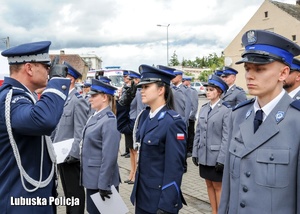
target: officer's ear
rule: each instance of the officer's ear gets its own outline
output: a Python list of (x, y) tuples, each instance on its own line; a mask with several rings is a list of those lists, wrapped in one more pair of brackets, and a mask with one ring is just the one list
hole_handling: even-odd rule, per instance
[(30, 63), (25, 63), (24, 65), (25, 71), (31, 78), (33, 75), (33, 68), (34, 64)]
[(283, 82), (289, 75), (290, 71), (290, 70), (289, 66), (282, 64), (282, 65), (279, 77), (279, 81)]

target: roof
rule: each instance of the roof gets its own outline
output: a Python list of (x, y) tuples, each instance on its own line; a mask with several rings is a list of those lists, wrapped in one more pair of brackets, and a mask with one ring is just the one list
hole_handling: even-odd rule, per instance
[(300, 21), (300, 5), (290, 4), (289, 4), (275, 1), (271, 1), (271, 3), (272, 3), (278, 7), (279, 8), (286, 12), (293, 17)]
[(82, 74), (85, 69), (85, 66), (87, 66), (84, 60), (77, 54), (57, 54), (59, 55), (50, 54), (50, 59), (52, 60), (57, 56), (61, 57), (60, 58), (59, 61), (59, 64), (63, 64), (61, 63), (65, 61), (68, 63)]

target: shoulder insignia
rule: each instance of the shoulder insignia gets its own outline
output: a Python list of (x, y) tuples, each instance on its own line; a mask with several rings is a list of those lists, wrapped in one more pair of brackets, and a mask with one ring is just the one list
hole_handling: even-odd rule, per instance
[(203, 104), (202, 107), (203, 107), (209, 104), (207, 103)]
[(294, 100), (290, 105), (294, 108), (300, 111), (300, 100)]
[(247, 100), (240, 103), (235, 106), (232, 110), (235, 111), (237, 109), (252, 103), (255, 101), (255, 98), (254, 98)]
[(26, 97), (24, 96), (16, 96), (14, 97), (13, 98), (11, 102), (12, 103), (17, 103), (18, 101), (23, 99), (24, 101), (24, 99), (30, 102), (33, 102)]
[(166, 113), (166, 111), (162, 111), (164, 112), (161, 112), (158, 118), (158, 120), (160, 120), (164, 118)]
[(109, 111), (106, 113), (109, 118), (115, 118), (115, 115), (113, 114), (114, 113)]
[(75, 96), (78, 98), (83, 98), (81, 94), (77, 92), (76, 91)]
[(238, 86), (236, 86), (236, 89), (240, 90), (244, 90), (244, 89)]
[(181, 119), (181, 118), (180, 114), (179, 114), (173, 110), (169, 110), (167, 111), (168, 113), (174, 120)]

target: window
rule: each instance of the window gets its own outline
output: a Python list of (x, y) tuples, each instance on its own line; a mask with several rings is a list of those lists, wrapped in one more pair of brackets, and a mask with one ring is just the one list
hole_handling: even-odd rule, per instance
[(268, 18), (268, 11), (267, 11), (263, 14), (265, 14), (265, 18)]
[(296, 35), (292, 35), (292, 41), (296, 41)]

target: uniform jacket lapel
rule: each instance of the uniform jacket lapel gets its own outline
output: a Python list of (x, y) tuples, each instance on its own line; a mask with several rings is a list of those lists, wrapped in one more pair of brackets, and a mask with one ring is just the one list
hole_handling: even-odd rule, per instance
[(73, 89), (71, 93), (69, 94), (67, 99), (64, 105), (65, 106), (67, 106), (72, 98), (75, 94), (76, 93), (76, 89)]
[[(260, 126), (256, 132), (255, 134), (254, 131), (254, 125), (253, 123), (255, 114), (253, 108), (251, 109), (251, 113), (250, 115), (240, 126), (241, 135), (245, 146), (245, 150), (242, 152), (241, 156), (244, 156), (251, 152), (257, 148), (262, 145), (279, 132), (278, 124), (283, 120), (286, 112), (291, 102), (291, 97), (290, 99), (289, 95), (285, 94), (279, 102)], [(283, 115), (279, 116), (278, 115), (282, 113), (283, 111)]]
[[(211, 111), (208, 116), (208, 118), (212, 117), (212, 116), (218, 112), (219, 112), (219, 108), (221, 107), (222, 103), (221, 99)], [(210, 105), (206, 105), (208, 106), (208, 110), (209, 112)]]

